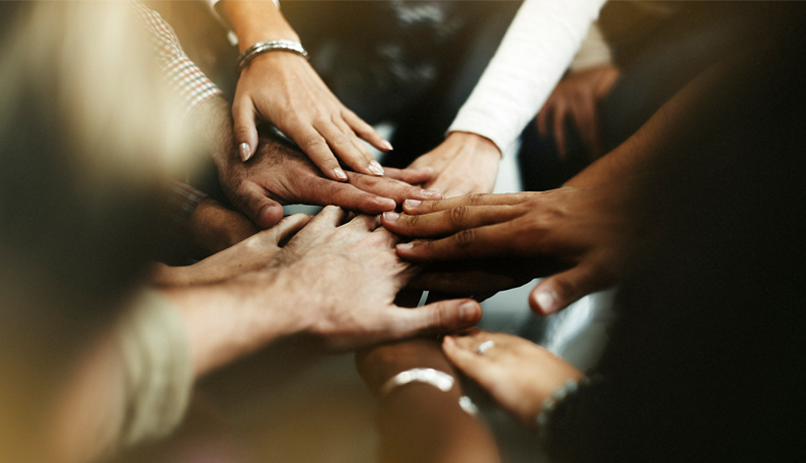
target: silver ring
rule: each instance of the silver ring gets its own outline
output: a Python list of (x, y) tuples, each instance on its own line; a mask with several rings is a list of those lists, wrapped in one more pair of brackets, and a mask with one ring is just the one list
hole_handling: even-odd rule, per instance
[(478, 355), (482, 355), (488, 350), (495, 345), (495, 342), (491, 340), (487, 340), (482, 343), (477, 347), (477, 351), (476, 351)]

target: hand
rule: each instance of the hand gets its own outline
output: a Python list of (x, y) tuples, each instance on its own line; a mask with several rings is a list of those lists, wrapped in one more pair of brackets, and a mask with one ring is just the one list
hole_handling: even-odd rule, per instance
[(443, 301), (414, 309), (400, 308), (393, 303), (397, 294), (415, 272), (410, 265), (399, 260), (393, 249), (398, 237), (380, 227), (377, 217), (360, 216), (339, 227), (345, 213), (337, 207), (327, 207), (286, 245), (274, 258), (271, 265), (281, 281), (280, 287), (293, 294), (288, 297), (296, 317), (303, 321), (302, 331), (317, 338), (325, 347), (340, 351), (406, 337), (421, 333), (449, 331), (474, 324), (480, 319), (481, 309), (475, 301), (464, 300)]
[(447, 197), (461, 196), (474, 193), (491, 193), (494, 187), (501, 157), (501, 152), (495, 144), (488, 139), (472, 133), (460, 132), (452, 132), (445, 141), (433, 150), (419, 157), (408, 167), (413, 168), (429, 167), (433, 169), (434, 178), (425, 184), (425, 188), (437, 190)]
[(255, 234), (259, 231), (249, 219), (239, 212), (227, 208), (218, 202), (210, 198), (206, 198), (200, 202), (188, 220), (188, 242), (191, 249), (189, 252), (193, 257), (202, 258), (224, 250)]
[(403, 170), (388, 169), (389, 177), (378, 177), (348, 172), (349, 183), (337, 182), (323, 177), (320, 172), (305, 155), (268, 136), (263, 136), (256, 155), (244, 164), (233, 156), (220, 156), (216, 158), (221, 186), (227, 198), (259, 227), (263, 229), (271, 227), (284, 216), (281, 204), (300, 203), (319, 205), (337, 205), (351, 210), (372, 214), (394, 210), (397, 204), (408, 198), (421, 199), (441, 197), (439, 193), (422, 189), (392, 178), (396, 177), (414, 183), (423, 183), (431, 177), (432, 171), (407, 169)]
[(639, 242), (626, 207), (629, 196), (622, 185), (605, 184), (586, 188), (562, 188), (554, 190), (501, 195), (480, 195), (419, 203), (408, 201), (404, 204), (405, 214), (385, 213), (382, 221), (386, 228), (399, 235), (418, 238), (436, 238), (432, 240), (419, 240), (398, 245), (397, 250), (401, 258), (415, 262), (424, 262), (509, 256), (538, 260), (535, 265), (564, 270), (541, 281), (530, 294), (529, 304), (536, 312), (546, 314), (554, 313), (587, 294), (616, 284), (628, 260), (627, 251), (634, 251)]
[(255, 153), (258, 145), (258, 135), (255, 120), (258, 116), (271, 122), (281, 131), (297, 143), (327, 178), (345, 182), (349, 178), (340, 167), (336, 156), (357, 172), (379, 176), (383, 175), (384, 170), (361, 140), (362, 138), (381, 151), (389, 151), (393, 147), (372, 129), (367, 123), (341, 104), (305, 59), (292, 53), (282, 52), (271, 52), (256, 57), (242, 73), (238, 82), (233, 102), (234, 133), (241, 157), (245, 162)]
[(297, 214), (285, 218), (272, 228), (257, 233), (220, 252), (189, 266), (173, 267), (157, 263), (151, 283), (157, 286), (198, 286), (220, 282), (264, 268), (280, 249), (279, 244), (287, 240), (308, 223), (311, 217), (304, 214)]
[(553, 121), (554, 137), (561, 159), (567, 155), (564, 125), (566, 118), (570, 116), (572, 122), (576, 127), (585, 147), (594, 160), (602, 155), (602, 150), (600, 141), (597, 109), (600, 102), (607, 94), (620, 75), (619, 69), (611, 65), (607, 65), (577, 72), (561, 80), (547, 100), (537, 118), (537, 126), (541, 135), (548, 136), (548, 126), (547, 119), (551, 117)]
[[(580, 371), (547, 350), (523, 338), (502, 333), (492, 333), (472, 328), (464, 334), (447, 336), (443, 340), (443, 351), (449, 360), (466, 375), (488, 391), (497, 402), (526, 425), (532, 427), (536, 425), (535, 419), (540, 413), (543, 401), (569, 380), (579, 380), (584, 376)], [(477, 353), (478, 345), (491, 339), (495, 344), (481, 355)]]

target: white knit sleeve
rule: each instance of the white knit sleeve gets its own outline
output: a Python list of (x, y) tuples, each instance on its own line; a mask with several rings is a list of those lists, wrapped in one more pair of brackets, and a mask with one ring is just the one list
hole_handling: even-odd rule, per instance
[(525, 0), (506, 33), (502, 42), (481, 78), (449, 129), (449, 132), (459, 131), (475, 133), (490, 139), (503, 151), (516, 141), (523, 129), (539, 110), (569, 65), (605, 0)]

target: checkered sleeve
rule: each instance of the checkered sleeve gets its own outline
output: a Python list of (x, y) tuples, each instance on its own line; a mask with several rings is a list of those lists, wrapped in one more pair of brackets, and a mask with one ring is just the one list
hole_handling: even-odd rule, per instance
[(171, 180), (165, 193), (165, 205), (169, 231), (171, 236), (176, 239), (183, 237), (187, 229), (187, 225), (190, 218), (201, 201), (207, 197), (206, 194), (190, 186), (180, 182)]
[(186, 111), (189, 111), (201, 102), (209, 98), (222, 94), (219, 88), (211, 81), (203, 73), (188, 57), (182, 49), (176, 34), (168, 23), (163, 20), (159, 14), (136, 1), (132, 1), (131, 4), (150, 37), (155, 55), (159, 62), (160, 69), (169, 86), (179, 98)]

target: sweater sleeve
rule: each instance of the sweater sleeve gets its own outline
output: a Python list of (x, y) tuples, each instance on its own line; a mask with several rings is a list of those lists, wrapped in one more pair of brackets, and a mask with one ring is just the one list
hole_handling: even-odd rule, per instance
[(604, 0), (526, 0), (519, 10), (496, 53), (467, 101), (462, 107), (448, 131), (458, 131), (475, 133), (490, 139), (503, 151), (516, 141), (523, 129), (539, 110), (573, 59), (592, 22), (596, 19)]

